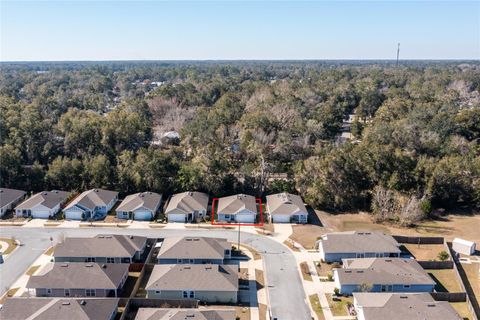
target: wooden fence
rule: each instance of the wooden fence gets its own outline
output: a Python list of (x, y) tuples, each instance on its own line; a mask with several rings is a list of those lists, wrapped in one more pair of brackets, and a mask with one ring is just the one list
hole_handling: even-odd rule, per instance
[(453, 269), (454, 263), (452, 260), (449, 260), (445, 261), (416, 261), (425, 269)]
[(459, 302), (466, 302), (467, 300), (467, 296), (466, 292), (434, 292), (430, 294), (432, 296), (434, 300), (438, 301)]
[(414, 244), (440, 244), (440, 245), (444, 243), (444, 238), (442, 237), (424, 237), (406, 236), (395, 235), (391, 236), (399, 243)]

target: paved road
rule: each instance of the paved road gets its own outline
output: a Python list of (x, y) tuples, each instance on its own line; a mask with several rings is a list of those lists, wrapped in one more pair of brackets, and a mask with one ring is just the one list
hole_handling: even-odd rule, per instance
[[(0, 268), (0, 294), (4, 293), (6, 288), (10, 287), (17, 278), (22, 275), (41, 253), (50, 246), (50, 236), (56, 241), (64, 237), (81, 236), (88, 237), (100, 233), (127, 234), (157, 238), (176, 236), (205, 236), (226, 238), (233, 242), (237, 241), (238, 232), (233, 230), (201, 230), (189, 229), (185, 230), (167, 229), (154, 230), (150, 229), (88, 228), (67, 229), (57, 228), (37, 228), (10, 227), (0, 229), (0, 236), (5, 237), (14, 236), (24, 244), (11, 255)], [(281, 244), (267, 237), (241, 232), (241, 242), (251, 246), (261, 253), (264, 259), (272, 314), (280, 320), (311, 319), (310, 311), (306, 303), (304, 291), (293, 254)]]

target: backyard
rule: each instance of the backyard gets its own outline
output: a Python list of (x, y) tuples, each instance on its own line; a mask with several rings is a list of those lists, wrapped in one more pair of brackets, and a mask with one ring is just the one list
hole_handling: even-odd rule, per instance
[(348, 310), (348, 306), (352, 304), (353, 304), (353, 298), (351, 297), (335, 297), (334, 298), (332, 294), (326, 294), (329, 306), (332, 312), (333, 316), (347, 316), (349, 315)]

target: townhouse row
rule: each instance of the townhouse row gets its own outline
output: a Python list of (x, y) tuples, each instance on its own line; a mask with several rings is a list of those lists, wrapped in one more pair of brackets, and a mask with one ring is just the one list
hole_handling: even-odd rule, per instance
[[(2, 209), (2, 215), (8, 210), (14, 210), (14, 214), (18, 217), (49, 218), (63, 211), (66, 220), (100, 220), (105, 218), (118, 202), (118, 192), (101, 189), (93, 189), (85, 191), (66, 204), (67, 200), (72, 195), (68, 192), (55, 190), (40, 192), (23, 201), (26, 193), (20, 190), (2, 188), (0, 192), (0, 205)], [(264, 208), (253, 195), (239, 194), (220, 198), (210, 203), (210, 197), (205, 193), (193, 191), (189, 191), (172, 195), (166, 202), (163, 210), (169, 222), (180, 222), (184, 223), (200, 221), (211, 215), (213, 205), (214, 217), (209, 217), (219, 222), (252, 223), (260, 222), (260, 211)], [(271, 221), (277, 223), (307, 223), (308, 213), (303, 200), (297, 195), (286, 193), (281, 193), (266, 196), (266, 214)], [(126, 196), (115, 209), (117, 218), (121, 219), (150, 221), (162, 210), (162, 195), (154, 192), (142, 192)]]

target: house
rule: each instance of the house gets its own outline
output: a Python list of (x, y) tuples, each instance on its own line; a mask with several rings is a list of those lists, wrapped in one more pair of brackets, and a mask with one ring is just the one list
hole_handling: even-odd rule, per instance
[(30, 277), (27, 283), (26, 288), (30, 291), (34, 291), (36, 297), (117, 297), (126, 281), (128, 276), (129, 264), (108, 264), (86, 263), (70, 263), (62, 262), (60, 263), (49, 263), (42, 268), (37, 274)]
[(476, 243), (462, 239), (458, 238), (455, 238), (452, 243), (452, 249), (457, 253), (467, 255), (471, 255), (475, 254), (476, 248)]
[(69, 192), (60, 191), (56, 190), (50, 191), (43, 191), (34, 195), (21, 203), (15, 208), (15, 212), (17, 217), (27, 217), (48, 219), (48, 218), (52, 217), (60, 211), (62, 205), (67, 199), (69, 195)]
[(231, 259), (231, 244), (226, 239), (202, 237), (173, 237), (164, 239), (157, 256), (157, 262), (160, 264), (207, 264), (224, 264), (226, 259)]
[(357, 258), (390, 257), (399, 257), (401, 252), (399, 244), (392, 236), (379, 232), (346, 231), (348, 232), (338, 232), (325, 234), (321, 239), (317, 241), (317, 246), (322, 260), (329, 263), (332, 262), (340, 262), (344, 259)]
[(184, 319), (199, 320), (233, 320), (237, 319), (235, 310), (231, 309), (189, 309), (167, 308), (139, 308), (136, 315), (135, 320), (180, 320)]
[(247, 223), (255, 223), (257, 214), (257, 205), (255, 197), (249, 195), (241, 194), (220, 198), (218, 202), (217, 213), (218, 217), (218, 221), (228, 222)]
[(0, 188), (0, 217), (2, 217), (7, 211), (12, 209), (17, 204), (22, 201), (26, 194), (26, 192), (21, 190), (12, 189), (4, 188)]
[(239, 288), (238, 277), (238, 267), (234, 265), (214, 265), (192, 264), (186, 265), (182, 264), (168, 265), (164, 264), (160, 265), (156, 264), (154, 267), (145, 289), (147, 292), (147, 298), (178, 299), (197, 299), (203, 302), (228, 303), (236, 303)]
[(167, 206), (165, 210), (165, 214), (168, 218), (168, 222), (182, 222), (182, 223), (194, 221), (198, 219), (201, 219), (206, 216), (207, 209), (208, 207), (209, 197), (207, 194), (199, 192), (184, 192), (182, 193), (174, 194), (169, 201)]
[(116, 209), (117, 218), (121, 219), (146, 220), (152, 220), (155, 216), (159, 209), (162, 199), (162, 195), (152, 192), (144, 192), (142, 193), (138, 193), (127, 196)]
[(412, 320), (460, 320), (462, 319), (451, 305), (446, 301), (435, 301), (429, 293), (354, 293), (354, 307), (356, 311), (358, 320), (403, 320), (407, 319)]
[(350, 295), (354, 292), (364, 291), (377, 292), (433, 292), (435, 286), (435, 282), (425, 271), (416, 260), (412, 259), (392, 258), (364, 258), (362, 259), (353, 259), (343, 260), (343, 268), (339, 269), (333, 269), (333, 276), (335, 283), (335, 287), (339, 289), (341, 294), (346, 295)]
[(56, 245), (53, 255), (55, 262), (85, 262), (108, 263), (130, 263), (141, 260), (146, 250), (147, 244), (147, 238), (138, 236), (118, 235), (97, 235), (90, 238), (74, 237), (68, 237), (62, 242)]
[(0, 319), (7, 320), (18, 320), (22, 319), (37, 320), (67, 319), (74, 320), (112, 320), (116, 318), (119, 299), (113, 298), (83, 298), (79, 299), (71, 298), (7, 298), (0, 309)]
[(118, 192), (111, 191), (100, 189), (92, 189), (82, 193), (66, 206), (63, 211), (66, 219), (77, 220), (96, 220), (103, 219), (118, 200)]
[(303, 224), (307, 223), (308, 213), (303, 201), (300, 196), (284, 192), (284, 193), (273, 194), (266, 197), (267, 202), (266, 205), (267, 212), (269, 216), (271, 221), (275, 223), (298, 223)]

